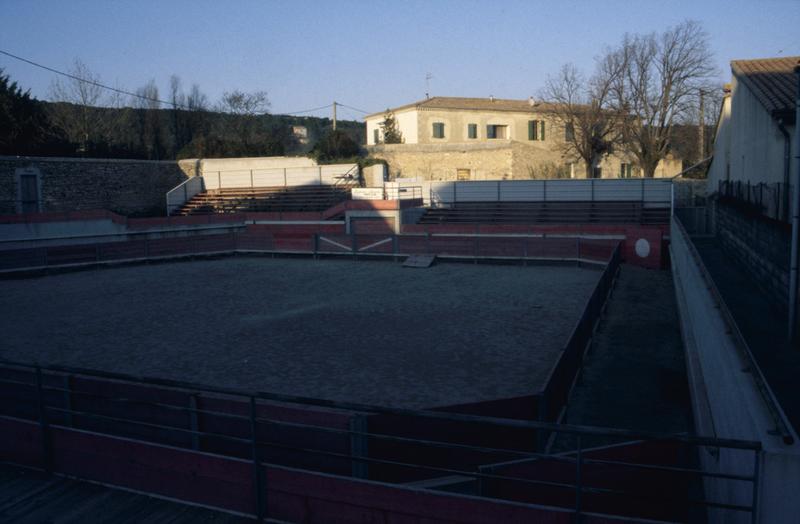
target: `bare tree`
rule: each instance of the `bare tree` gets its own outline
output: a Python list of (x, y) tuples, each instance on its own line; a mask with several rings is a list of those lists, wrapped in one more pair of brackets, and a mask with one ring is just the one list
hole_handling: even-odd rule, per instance
[(698, 22), (686, 21), (659, 34), (653, 33), (646, 35), (626, 35), (620, 47), (607, 54), (604, 59), (625, 71), (614, 85), (613, 95), (615, 108), (629, 115), (624, 121), (623, 136), (626, 146), (636, 157), (646, 177), (653, 177), (658, 163), (668, 154), (674, 125), (688, 120), (696, 106), (696, 98), (701, 88), (707, 88), (712, 80), (715, 70), (707, 35)]
[(80, 151), (84, 152), (88, 151), (89, 144), (97, 139), (101, 131), (103, 122), (102, 114), (94, 109), (102, 104), (103, 96), (103, 89), (99, 86), (100, 80), (99, 75), (95, 75), (81, 60), (76, 58), (69, 72), (74, 78), (63, 79), (57, 78), (51, 83), (49, 97), (55, 103), (51, 107), (51, 116), (55, 124), (63, 130), (69, 140), (74, 143), (80, 144)]
[(565, 156), (582, 159), (585, 165), (587, 178), (593, 178), (603, 157), (611, 153), (620, 141), (621, 136), (620, 113), (611, 106), (612, 88), (619, 78), (621, 71), (613, 61), (603, 60), (598, 63), (596, 73), (587, 81), (578, 69), (573, 64), (566, 64), (556, 77), (549, 77), (542, 95), (552, 103), (551, 114), (556, 122), (564, 131), (563, 152)]
[(228, 118), (223, 119), (227, 131), (231, 132), (244, 150), (249, 150), (257, 141), (261, 131), (258, 117), (267, 113), (270, 104), (265, 91), (258, 91), (251, 93), (247, 93), (237, 90), (230, 92), (225, 92), (217, 108), (219, 112), (226, 114)]

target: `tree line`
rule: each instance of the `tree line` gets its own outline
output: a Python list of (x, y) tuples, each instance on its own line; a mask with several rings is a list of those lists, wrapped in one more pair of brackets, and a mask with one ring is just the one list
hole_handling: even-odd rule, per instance
[[(77, 59), (69, 72), (74, 78), (57, 79), (51, 84), (47, 101), (37, 100), (0, 69), (0, 154), (7, 155), (83, 157), (170, 160), (185, 158), (263, 156), (309, 153), (318, 157), (336, 156), (325, 148), (325, 143), (346, 144), (348, 154), (363, 141), (363, 124), (353, 121), (337, 121), (337, 133), (332, 132), (332, 120), (325, 118), (273, 115), (269, 113), (270, 102), (265, 91), (246, 92), (238, 90), (225, 93), (213, 104), (196, 83), (186, 89), (178, 76), (171, 76), (166, 95), (162, 94), (154, 80), (149, 81), (128, 95), (104, 89), (99, 77)], [(318, 142), (302, 144), (292, 130), (293, 125), (306, 126), (309, 138)]]

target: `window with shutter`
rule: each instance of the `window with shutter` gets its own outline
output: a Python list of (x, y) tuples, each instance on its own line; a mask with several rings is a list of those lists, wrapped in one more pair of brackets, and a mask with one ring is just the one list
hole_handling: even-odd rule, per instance
[(536, 133), (535, 132), (535, 125), (536, 121), (535, 120), (531, 120), (529, 121), (528, 122), (528, 140), (535, 140)]
[(477, 137), (477, 124), (468, 124), (468, 138), (471, 139), (476, 139)]
[(444, 138), (444, 123), (440, 123), (436, 122), (438, 123), (433, 123), (433, 138)]
[(487, 125), (487, 137), (488, 139), (492, 139), (496, 138), (496, 133), (495, 135), (496, 127), (492, 125)]
[(543, 141), (545, 140), (545, 121), (541, 120), (543, 121), (539, 121), (540, 135), (540, 140)]

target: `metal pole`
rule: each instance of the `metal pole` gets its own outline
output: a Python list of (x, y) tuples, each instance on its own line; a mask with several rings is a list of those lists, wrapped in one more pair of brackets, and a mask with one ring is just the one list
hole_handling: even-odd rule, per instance
[(218, 190), (221, 190), (222, 186), (221, 185), (221, 171), (218, 171)]
[(256, 402), (254, 396), (250, 396), (250, 424), (252, 443), (252, 457), (254, 468), (254, 484), (256, 508), (256, 514), (258, 522), (264, 522), (264, 489), (259, 458), (258, 450), (256, 410)]
[(251, 168), (250, 173), (251, 189), (254, 188), (254, 182), (253, 171)]
[(752, 524), (757, 524), (759, 520), (758, 509), (758, 502), (760, 475), (760, 453), (758, 450), (754, 450), (754, 458), (753, 483), (753, 489), (751, 501), (752, 501), (751, 508), (751, 520)]
[[(795, 154), (797, 174), (793, 188), (792, 232), (790, 264), (788, 335), (790, 340), (794, 340), (796, 336), (797, 311), (798, 257), (798, 238), (800, 235), (800, 133), (796, 128), (795, 133)], [(800, 66), (796, 66), (794, 70), (798, 81), (797, 85), (795, 102), (796, 122), (800, 123)]]
[(337, 127), (337, 103), (335, 100), (333, 103), (333, 131), (336, 131)]
[(196, 450), (200, 449), (199, 421), (198, 416), (198, 410), (197, 395), (192, 393), (189, 397), (190, 417), (190, 428), (192, 432), (191, 435), (192, 449)]
[(582, 449), (581, 436), (579, 433), (576, 437), (577, 441), (577, 450), (576, 473), (576, 491), (575, 495), (576, 499), (575, 510), (575, 522), (579, 523), (581, 519), (582, 489)]
[(52, 472), (52, 460), (49, 435), (49, 430), (46, 413), (46, 404), (43, 389), (43, 382), (41, 368), (37, 365), (35, 370), (40, 429), (41, 434), (42, 458), (43, 470), (49, 474)]

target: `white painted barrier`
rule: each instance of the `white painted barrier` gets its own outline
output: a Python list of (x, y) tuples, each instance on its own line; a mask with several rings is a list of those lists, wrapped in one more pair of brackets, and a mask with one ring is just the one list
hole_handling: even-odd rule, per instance
[[(749, 453), (728, 449), (710, 448), (700, 452), (701, 467), (707, 471), (752, 475), (755, 467), (759, 480), (757, 501), (758, 515), (752, 522), (773, 523), (797, 523), (800, 507), (800, 444), (794, 431), (781, 422), (782, 413), (768, 387), (760, 383), (760, 372), (736, 326), (726, 313), (727, 309), (692, 246), (690, 238), (677, 218), (673, 218), (671, 229), (671, 262), (685, 348), (696, 433), (702, 436), (741, 439), (761, 442), (763, 449), (756, 465)], [(748, 482), (722, 482), (718, 479), (705, 479), (706, 499), (721, 503), (747, 505), (752, 504), (754, 493)], [(751, 522), (750, 516), (720, 509), (709, 509), (708, 522)], [(794, 443), (786, 444), (783, 438), (794, 439)]]
[(544, 180), (468, 181), (459, 182), (455, 181), (442, 182), (430, 181), (422, 181), (416, 178), (400, 179), (394, 180), (400, 187), (421, 186), (426, 205), (449, 205), (459, 202), (492, 202), (599, 201), (638, 201), (654, 207), (667, 207), (671, 201), (672, 179), (566, 179)]

